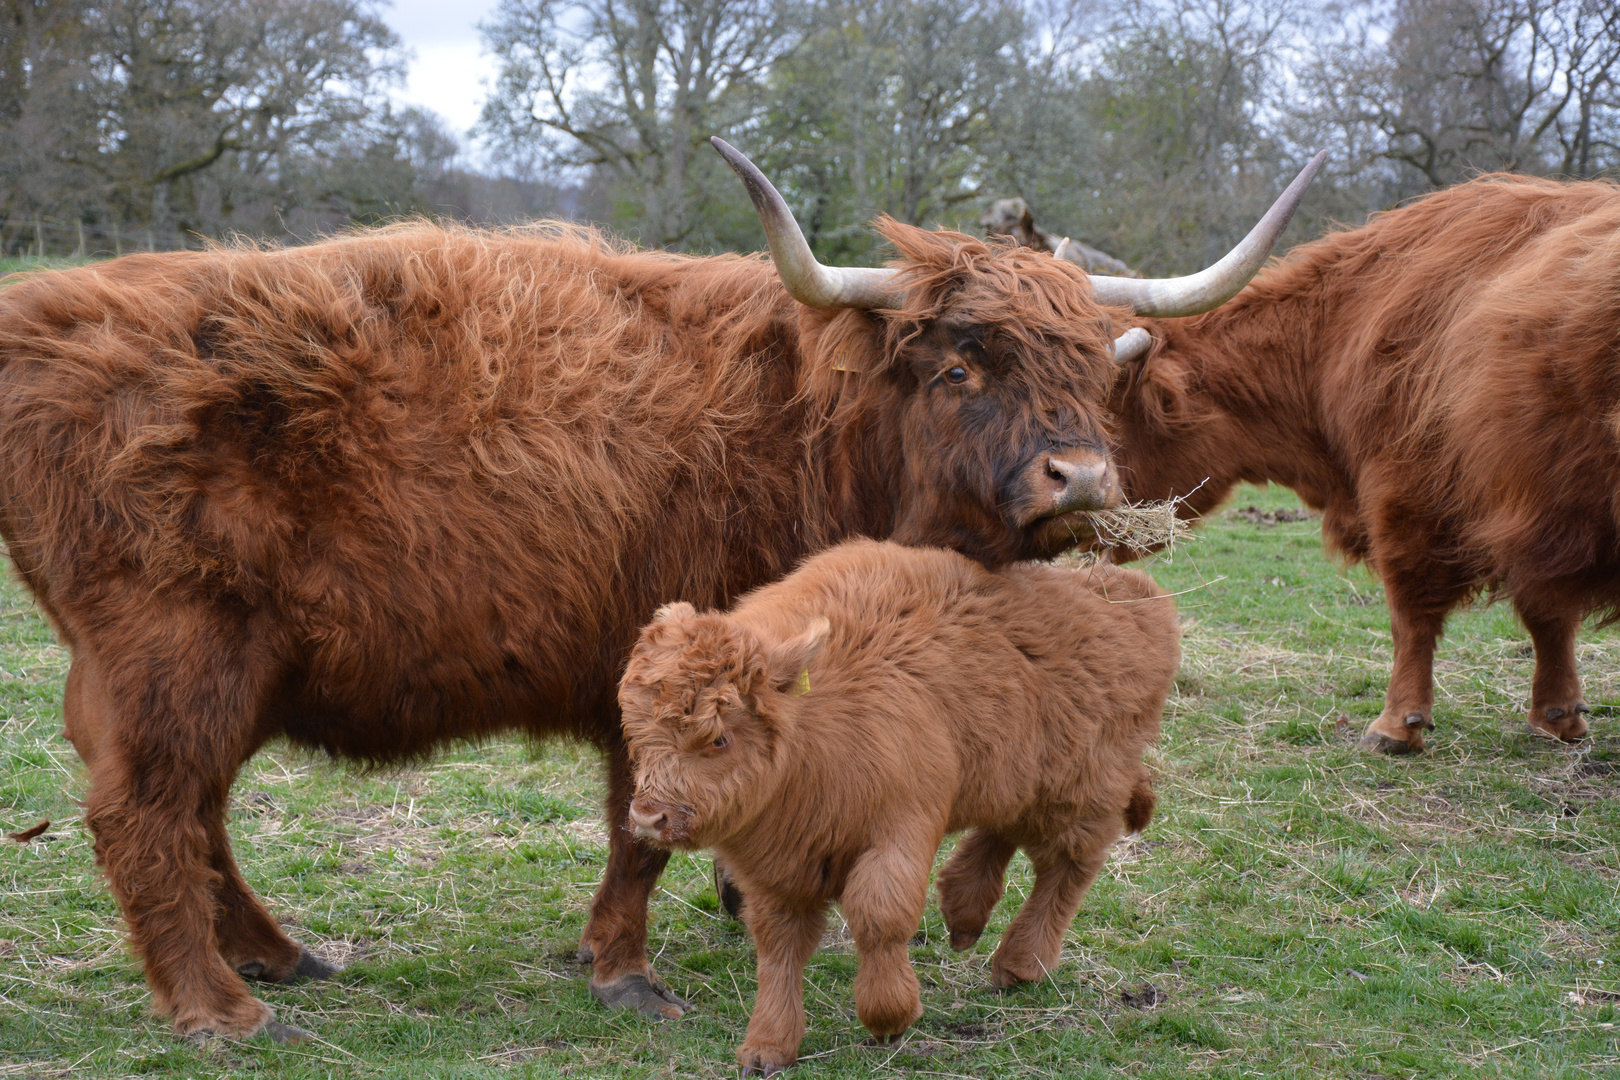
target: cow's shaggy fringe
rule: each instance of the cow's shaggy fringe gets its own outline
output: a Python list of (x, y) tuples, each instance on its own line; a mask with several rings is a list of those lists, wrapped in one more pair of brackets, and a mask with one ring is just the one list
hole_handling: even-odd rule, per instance
[(1487, 176), (1373, 217), (1366, 225), (1296, 248), (1230, 304), (1192, 321), (1149, 323), (1156, 345), (1114, 391), (1120, 422), (1119, 472), (1129, 498), (1160, 499), (1188, 493), (1182, 514), (1205, 514), (1241, 480), (1281, 482), (1322, 513), (1323, 540), (1347, 558), (1368, 563), (1382, 577), (1392, 614), (1396, 657), (1384, 713), (1371, 730), (1383, 749), (1419, 748), (1432, 710), (1432, 651), (1448, 611), (1482, 590), (1511, 599), (1535, 642), (1538, 659), (1530, 716), (1532, 727), (1571, 739), (1587, 731), (1572, 646), (1582, 616), (1620, 617), (1620, 186), (1610, 182), (1563, 183), (1517, 176)]

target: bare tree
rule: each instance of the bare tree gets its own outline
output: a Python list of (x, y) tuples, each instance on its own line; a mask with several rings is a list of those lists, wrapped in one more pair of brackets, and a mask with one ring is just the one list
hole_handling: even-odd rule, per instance
[(501, 66), (480, 126), (504, 159), (522, 161), (541, 143), (558, 167), (601, 170), (614, 181), (626, 205), (620, 220), (639, 228), (645, 242), (666, 247), (702, 246), (715, 238), (700, 210), (720, 187), (718, 160), (703, 143), (711, 134), (725, 134), (752, 113), (757, 81), (789, 42), (788, 25), (770, 0), (503, 0), (494, 20), (481, 28)]

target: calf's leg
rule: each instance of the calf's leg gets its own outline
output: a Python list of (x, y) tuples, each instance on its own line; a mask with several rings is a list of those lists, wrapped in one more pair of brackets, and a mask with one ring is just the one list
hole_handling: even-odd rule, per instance
[(908, 956), (908, 946), (918, 927), (925, 906), (929, 870), (940, 836), (935, 834), (932, 846), (920, 844), (913, 848), (891, 847), (869, 850), (858, 858), (847, 879), (840, 902), (856, 944), (860, 960), (855, 985), (857, 1015), (874, 1037), (885, 1038), (902, 1033), (921, 1016), (919, 985)]
[(1017, 848), (1017, 844), (991, 831), (975, 829), (962, 838), (936, 882), (942, 915), (950, 935), (951, 948), (958, 951), (969, 949), (978, 941), (994, 909), (1004, 893), (1006, 868)]
[(1580, 608), (1574, 605), (1560, 606), (1551, 598), (1538, 601), (1515, 596), (1514, 604), (1533, 641), (1536, 661), (1528, 720), (1530, 728), (1551, 734), (1565, 741), (1576, 741), (1588, 733), (1586, 717), (1589, 708), (1583, 699), (1574, 648), (1575, 638), (1582, 619)]
[(745, 1076), (756, 1073), (768, 1076), (795, 1063), (806, 1025), (802, 999), (804, 969), (820, 941), (826, 922), (825, 905), (791, 906), (771, 895), (750, 893), (743, 915), (757, 946), (758, 991), (746, 1036), (736, 1055)]
[(267, 982), (288, 983), (306, 979), (321, 980), (337, 972), (338, 968), (322, 960), (286, 935), (243, 878), (231, 852), (223, 817), (209, 822), (210, 866), (217, 875), (219, 883), (216, 895), (215, 936), (218, 948), (227, 965), (243, 976)]
[(691, 1008), (689, 1003), (672, 992), (658, 977), (649, 963), (646, 950), (648, 902), (670, 853), (643, 843), (627, 828), (628, 810), (634, 790), (634, 778), (626, 749), (620, 742), (609, 749), (609, 788), (607, 808), (610, 855), (602, 881), (596, 893), (579, 951), (580, 960), (593, 964), (591, 991), (609, 1009), (633, 1009), (644, 1015), (664, 1019), (678, 1018)]
[(1072, 923), (1085, 893), (1104, 864), (1110, 846), (1120, 833), (1120, 818), (1116, 816), (1107, 820), (1084, 823), (1060, 840), (1025, 845), (1037, 875), (1029, 896), (1009, 927), (991, 960), (992, 980), (996, 986), (1006, 988), (1025, 982), (1039, 981), (1059, 965), (1063, 937)]

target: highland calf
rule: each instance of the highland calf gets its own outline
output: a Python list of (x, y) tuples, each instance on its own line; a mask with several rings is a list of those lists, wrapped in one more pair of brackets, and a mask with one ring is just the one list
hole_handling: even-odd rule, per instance
[(1058, 964), (1063, 936), (1122, 828), (1141, 829), (1155, 802), (1141, 755), (1158, 734), (1161, 711), (1180, 659), (1174, 602), (1142, 572), (1102, 564), (1081, 570), (1025, 564), (994, 573), (953, 552), (855, 540), (813, 557), (786, 579), (748, 594), (728, 613), (699, 613), (685, 602), (668, 605), (643, 631), (620, 687), (620, 706), (637, 782), (626, 828), (657, 846), (716, 849), (745, 895), (744, 915), (758, 949), (759, 995), (739, 1057), (743, 1069), (770, 1072), (794, 1063), (805, 1028), (801, 991), (803, 968), (822, 937), (828, 903), (840, 902), (861, 958), (854, 990), (859, 1018), (879, 1038), (902, 1033), (921, 1013), (918, 984), (906, 951), (923, 911), (931, 862), (945, 834), (971, 828), (938, 880), (941, 908), (955, 949), (973, 946), (1002, 894), (1008, 859), (1022, 846), (1037, 871), (1034, 888), (992, 957), (992, 977), (999, 987), (1040, 979)]

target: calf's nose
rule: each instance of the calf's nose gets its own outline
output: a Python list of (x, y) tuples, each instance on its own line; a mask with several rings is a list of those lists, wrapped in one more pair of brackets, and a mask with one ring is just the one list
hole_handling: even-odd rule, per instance
[(1108, 509), (1121, 503), (1121, 494), (1112, 463), (1106, 455), (1080, 451), (1047, 454), (1040, 464), (1041, 472), (1038, 483), (1051, 499), (1050, 515), (1075, 511)]
[(640, 800), (633, 800), (629, 809), (630, 822), (634, 835), (640, 838), (653, 839), (660, 838), (662, 830), (668, 819), (667, 812), (640, 803)]

